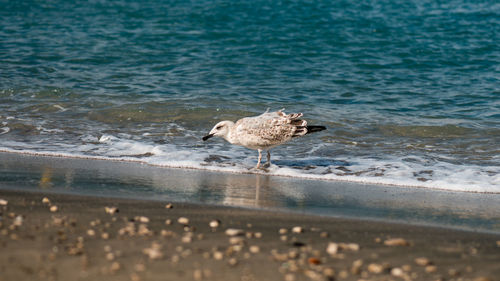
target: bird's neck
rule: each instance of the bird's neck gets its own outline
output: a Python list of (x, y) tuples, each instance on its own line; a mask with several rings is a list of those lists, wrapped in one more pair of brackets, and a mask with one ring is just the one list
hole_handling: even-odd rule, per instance
[(230, 143), (233, 144), (239, 144), (238, 138), (237, 137), (234, 131), (235, 127), (235, 124), (232, 122), (228, 124), (228, 127), (227, 132), (224, 136), (224, 139)]

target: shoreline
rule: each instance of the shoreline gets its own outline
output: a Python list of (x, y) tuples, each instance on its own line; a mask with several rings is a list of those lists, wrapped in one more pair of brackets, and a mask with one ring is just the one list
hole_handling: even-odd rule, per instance
[(456, 192), (409, 188), (394, 188), (378, 185), (364, 185), (352, 183), (330, 182), (287, 178), (250, 174), (234, 174), (197, 170), (161, 168), (127, 162), (50, 157), (38, 157), (16, 154), (0, 153), (0, 173), (4, 176), (0, 180), (0, 189), (44, 191), (48, 192), (124, 198), (152, 199), (161, 201), (188, 202), (213, 205), (233, 206), (259, 210), (280, 211), (296, 214), (307, 214), (331, 217), (343, 217), (445, 227), (496, 233), (500, 233), (500, 225), (498, 224), (500, 197), (488, 194)]
[(102, 161), (108, 161), (118, 163), (127, 163), (143, 165), (155, 168), (175, 169), (184, 170), (203, 171), (217, 173), (224, 173), (236, 175), (257, 175), (272, 176), (300, 180), (321, 181), (325, 182), (375, 185), (402, 189), (409, 188), (414, 188), (439, 191), (448, 192), (475, 193), (480, 194), (489, 194), (500, 195), (500, 191), (495, 192), (491, 191), (462, 190), (458, 190), (447, 188), (441, 188), (433, 186), (425, 186), (423, 181), (421, 185), (415, 184), (404, 184), (385, 182), (368, 182), (364, 180), (357, 179), (353, 179), (349, 176), (345, 176), (333, 178), (325, 178), (315, 174), (295, 176), (284, 173), (273, 174), (266, 171), (257, 171), (250, 169), (247, 171), (241, 171), (230, 169), (214, 169), (199, 167), (191, 165), (179, 165), (157, 164), (148, 162), (132, 156), (121, 158), (108, 157), (58, 153), (44, 152), (20, 151), (0, 149), (0, 154), (14, 154), (35, 157), (42, 157), (68, 159)]
[[(0, 228), (0, 266), (4, 273), (0, 280), (114, 280), (357, 280), (361, 279), (376, 280), (468, 280), (494, 280), (500, 273), (497, 263), (500, 256), (500, 235), (422, 226), (354, 219), (325, 217), (219, 206), (51, 193), (0, 190), (0, 201), (3, 219)], [(226, 233), (231, 228), (234, 233)]]

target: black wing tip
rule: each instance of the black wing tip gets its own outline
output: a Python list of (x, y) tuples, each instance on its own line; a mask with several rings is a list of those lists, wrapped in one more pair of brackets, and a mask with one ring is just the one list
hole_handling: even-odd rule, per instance
[(328, 129), (324, 126), (306, 126), (307, 132), (307, 134), (321, 131)]

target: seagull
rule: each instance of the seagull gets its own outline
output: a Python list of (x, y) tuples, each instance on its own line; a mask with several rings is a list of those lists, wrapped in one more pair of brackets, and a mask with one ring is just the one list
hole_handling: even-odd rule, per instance
[(265, 112), (258, 116), (242, 118), (235, 122), (229, 121), (221, 121), (215, 125), (208, 135), (204, 136), (201, 140), (205, 141), (213, 137), (221, 137), (232, 144), (244, 146), (244, 147), (258, 150), (259, 155), (255, 169), (259, 169), (262, 157), (262, 151), (267, 150), (267, 162), (264, 167), (269, 167), (271, 163), (270, 149), (277, 146), (285, 143), (296, 137), (300, 137), (308, 134), (325, 130), (326, 126), (308, 126), (306, 120), (298, 119), (304, 115), (299, 113), (284, 114), (283, 109), (275, 112)]

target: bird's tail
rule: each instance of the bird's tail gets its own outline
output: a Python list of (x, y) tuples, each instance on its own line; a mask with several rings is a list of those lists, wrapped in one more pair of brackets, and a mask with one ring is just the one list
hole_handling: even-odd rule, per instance
[(304, 125), (306, 126), (297, 126), (295, 131), (292, 137), (298, 137), (306, 135), (311, 133), (318, 132), (323, 130), (327, 130), (325, 126), (310, 126)]
[(326, 127), (324, 126), (306, 126), (307, 133), (305, 134), (308, 134), (321, 131), (326, 130)]

